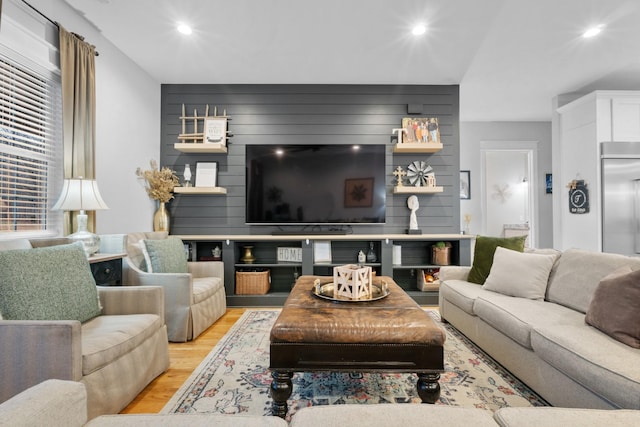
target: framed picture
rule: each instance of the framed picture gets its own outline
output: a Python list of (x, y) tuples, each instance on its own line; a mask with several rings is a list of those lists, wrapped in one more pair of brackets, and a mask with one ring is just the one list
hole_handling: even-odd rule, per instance
[(314, 241), (314, 263), (332, 263), (331, 248), (331, 241)]
[(440, 132), (437, 118), (402, 118), (402, 124), (403, 132), (402, 141), (397, 141), (404, 143), (440, 143)]
[(371, 207), (373, 202), (373, 190), (374, 178), (360, 178), (356, 179), (345, 179), (344, 198), (344, 207), (350, 208), (357, 207)]
[(460, 170), (460, 199), (470, 199), (470, 170)]
[(545, 193), (548, 194), (552, 194), (552, 174), (550, 173), (546, 173), (545, 176)]
[(204, 120), (204, 124), (203, 143), (218, 143), (226, 146), (226, 139), (227, 117), (206, 117)]
[(217, 162), (196, 162), (196, 168), (195, 187), (217, 187), (217, 174), (218, 170), (217, 166)]

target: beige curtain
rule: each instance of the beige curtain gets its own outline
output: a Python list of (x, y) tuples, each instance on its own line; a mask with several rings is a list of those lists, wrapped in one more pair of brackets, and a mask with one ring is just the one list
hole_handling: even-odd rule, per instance
[[(77, 35), (66, 31), (63, 27), (59, 25), (60, 63), (62, 82), (63, 153), (64, 178), (76, 178), (81, 176), (88, 179), (95, 179), (95, 47), (85, 42)], [(75, 219), (65, 212), (65, 235), (76, 230)], [(95, 232), (95, 212), (89, 211), (88, 229)]]

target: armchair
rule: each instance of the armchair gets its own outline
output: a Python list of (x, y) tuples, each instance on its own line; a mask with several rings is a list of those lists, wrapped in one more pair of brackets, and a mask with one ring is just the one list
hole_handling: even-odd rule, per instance
[[(120, 238), (127, 256), (123, 263), (123, 279), (125, 284), (132, 285), (151, 285), (163, 287), (165, 296), (165, 317), (167, 325), (169, 341), (176, 342), (183, 342), (191, 340), (198, 336), (224, 314), (226, 310), (226, 295), (224, 285), (224, 266), (222, 262), (187, 262), (188, 273), (148, 273), (142, 267), (144, 263), (144, 257), (140, 243), (144, 239), (153, 240), (164, 239), (168, 237), (166, 232), (141, 232), (124, 235)], [(105, 241), (113, 240), (114, 236), (110, 236)]]
[(0, 403), (32, 386), (48, 379), (72, 380), (83, 383), (87, 389), (88, 418), (119, 412), (128, 404), (155, 378), (169, 367), (169, 353), (164, 316), (163, 290), (159, 287), (96, 287), (83, 249), (80, 244), (54, 246), (29, 249), (31, 244), (25, 240), (22, 245), (0, 244), (0, 293), (3, 297), (0, 312), (0, 340), (3, 349), (0, 355)]

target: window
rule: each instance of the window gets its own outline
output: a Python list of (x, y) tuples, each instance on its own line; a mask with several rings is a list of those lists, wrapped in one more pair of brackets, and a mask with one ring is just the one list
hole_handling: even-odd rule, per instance
[(58, 187), (53, 188), (55, 182), (61, 182), (61, 92), (59, 79), (55, 76), (43, 76), (15, 62), (6, 56), (0, 55), (0, 236), (8, 234), (42, 235), (59, 228), (61, 214), (50, 210), (57, 196)]

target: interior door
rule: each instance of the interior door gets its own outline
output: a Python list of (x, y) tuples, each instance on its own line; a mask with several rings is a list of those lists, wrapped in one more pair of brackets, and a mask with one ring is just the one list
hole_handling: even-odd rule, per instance
[(481, 150), (482, 156), (482, 181), (484, 222), (483, 231), (484, 235), (510, 237), (520, 235), (528, 235), (526, 246), (535, 247), (536, 241), (536, 222), (535, 186), (534, 150), (530, 149), (488, 148)]

